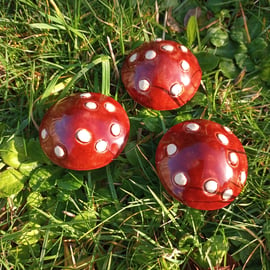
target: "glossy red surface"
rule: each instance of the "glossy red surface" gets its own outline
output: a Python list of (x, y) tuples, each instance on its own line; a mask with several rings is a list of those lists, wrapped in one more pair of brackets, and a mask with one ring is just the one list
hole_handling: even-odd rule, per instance
[(51, 107), (45, 115), (42, 121), (39, 129), (41, 146), (46, 155), (50, 158), (52, 162), (62, 167), (75, 170), (89, 170), (99, 168), (105, 166), (120, 154), (127, 142), (129, 133), (130, 126), (128, 117), (122, 106), (112, 98), (98, 93), (85, 93), (83, 94), (76, 94), (65, 98), (59, 101)]
[(201, 69), (196, 58), (185, 46), (173, 41), (162, 40), (146, 43), (136, 49), (126, 58), (121, 71), (122, 80), (125, 87), (130, 96), (137, 102), (143, 106), (157, 110), (168, 110), (175, 109), (183, 105), (193, 97), (199, 87), (201, 79), (202, 73)]
[(247, 158), (243, 146), (237, 137), (227, 128), (217, 123), (207, 120), (199, 120), (197, 119), (183, 122), (172, 127), (167, 132), (160, 141), (156, 153), (156, 166), (159, 177), (167, 192), (175, 198), (185, 204), (193, 208), (204, 210), (214, 210), (224, 207), (232, 202), (240, 193), (246, 181), (248, 166)]

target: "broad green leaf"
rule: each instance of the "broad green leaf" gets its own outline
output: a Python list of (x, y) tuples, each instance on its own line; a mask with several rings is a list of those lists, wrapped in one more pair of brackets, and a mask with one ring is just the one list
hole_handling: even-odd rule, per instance
[(196, 39), (197, 29), (197, 21), (196, 16), (191, 16), (188, 21), (187, 28), (187, 34), (188, 46), (191, 47), (191, 46), (195, 40)]
[(145, 124), (146, 129), (147, 129), (152, 132), (156, 132), (157, 133), (162, 131), (162, 128), (161, 123), (159, 117), (147, 117), (143, 119), (143, 123)]
[(32, 245), (36, 243), (40, 240), (41, 235), (40, 234), (40, 225), (33, 222), (30, 222), (25, 225), (24, 226), (21, 231), (22, 232), (20, 236), (16, 241), (17, 244), (22, 245)]
[(37, 161), (29, 161), (25, 162), (21, 163), (21, 164), (18, 169), (22, 174), (26, 176), (30, 176), (30, 175), (38, 166), (39, 165)]
[(237, 50), (239, 45), (229, 40), (226, 46), (218, 47), (213, 50), (213, 54), (215, 54), (217, 56), (233, 59), (234, 56)]
[(250, 36), (251, 38), (251, 40), (253, 40), (259, 36), (262, 32), (264, 27), (264, 23), (263, 20), (259, 20), (257, 16), (255, 14), (249, 18), (247, 22)]
[(52, 166), (42, 166), (44, 167), (37, 168), (33, 173), (29, 181), (29, 185), (32, 190), (40, 192), (49, 190), (55, 187), (56, 178), (58, 177), (58, 174), (61, 169), (56, 167), (56, 168)]
[(81, 176), (77, 174), (73, 173), (69, 173), (58, 179), (57, 179), (56, 183), (58, 187), (64, 190), (75, 190), (79, 189), (82, 185), (83, 184), (83, 180)]
[(270, 61), (267, 66), (267, 63), (263, 65), (261, 69), (260, 76), (261, 79), (269, 84), (270, 72)]
[(27, 150), (28, 156), (30, 160), (39, 162), (40, 163), (51, 164), (51, 162), (47, 156), (44, 153), (40, 145), (40, 143), (38, 139), (30, 139), (27, 143)]
[(209, 31), (210, 36), (210, 40), (213, 45), (217, 47), (221, 47), (226, 45), (228, 43), (228, 39), (229, 37), (227, 32), (219, 28), (210, 28)]
[(13, 168), (10, 168), (0, 173), (0, 198), (8, 197), (14, 194), (16, 194), (22, 190), (24, 186), (24, 182), (26, 181), (26, 177), (23, 175), (18, 171)]
[(228, 9), (224, 9), (220, 11), (219, 15), (221, 20), (224, 21), (224, 19), (230, 19), (231, 17), (231, 11)]
[(265, 54), (265, 49), (266, 49), (268, 45), (267, 43), (263, 38), (259, 37), (251, 42), (248, 46), (248, 51), (251, 56), (252, 57), (256, 59), (256, 58), (260, 58), (265, 57), (266, 53)]
[(220, 58), (210, 53), (205, 52), (201, 52), (195, 55), (197, 58), (200, 66), (203, 72), (208, 72), (213, 70), (218, 66)]
[(241, 53), (244, 54), (248, 54), (248, 49), (246, 45), (247, 44), (242, 43), (240, 44), (238, 44), (236, 48), (235, 54)]
[(25, 146), (24, 139), (20, 137), (15, 136), (15, 137), (11, 139), (4, 142), (0, 147), (0, 154), (1, 156), (3, 161), (8, 165), (14, 168), (18, 168), (21, 164), (23, 162), (27, 159), (25, 150)]
[(247, 73), (248, 72), (254, 70), (255, 68), (254, 64), (250, 58), (247, 54), (239, 53), (235, 55), (236, 64), (242, 69), (246, 68)]
[(241, 44), (242, 43), (246, 43), (247, 41), (247, 39), (245, 31), (243, 27), (239, 27), (239, 26), (237, 27), (233, 27), (230, 32), (230, 38), (234, 41)]
[(42, 203), (43, 199), (42, 195), (38, 192), (33, 192), (29, 194), (27, 198), (27, 203), (29, 206), (39, 208)]
[(224, 59), (220, 62), (219, 66), (221, 70), (225, 77), (232, 79), (236, 78), (239, 72), (239, 71), (232, 60), (230, 59)]
[(259, 74), (261, 79), (269, 84), (270, 72), (270, 57), (267, 55), (266, 55), (263, 62), (259, 68), (260, 68), (260, 74)]

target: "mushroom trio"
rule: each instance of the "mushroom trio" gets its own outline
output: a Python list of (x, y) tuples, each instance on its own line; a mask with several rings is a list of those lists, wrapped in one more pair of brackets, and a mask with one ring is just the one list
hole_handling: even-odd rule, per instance
[[(195, 119), (180, 123), (170, 128), (161, 139), (157, 147), (155, 160), (158, 175), (164, 187), (170, 195), (190, 207), (203, 210), (212, 210), (221, 208), (232, 202), (240, 193), (246, 181), (248, 164), (246, 154), (240, 141), (230, 129), (212, 121)], [(91, 170), (106, 166), (121, 153), (127, 142), (130, 129), (129, 119), (123, 107), (113, 98), (97, 93), (82, 93), (71, 95), (60, 100), (52, 106), (44, 116), (39, 129), (39, 138), (42, 149), (52, 162), (62, 167), (74, 170)], [(184, 46), (174, 41), (159, 40), (144, 44), (130, 53), (124, 62), (121, 73), (123, 83), (127, 91), (134, 100), (145, 107), (157, 110), (170, 110), (178, 108), (190, 100), (199, 88), (202, 72), (195, 56)]]

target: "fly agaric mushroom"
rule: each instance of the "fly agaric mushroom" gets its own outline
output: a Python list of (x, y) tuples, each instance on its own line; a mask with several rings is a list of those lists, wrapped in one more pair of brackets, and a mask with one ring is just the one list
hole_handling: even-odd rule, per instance
[(168, 193), (178, 200), (190, 207), (203, 210), (214, 210), (224, 207), (232, 202), (240, 193), (246, 181), (248, 165), (246, 155), (243, 147), (238, 138), (234, 135), (230, 129), (219, 124), (208, 120), (192, 120), (180, 123), (174, 126), (167, 131), (160, 141), (156, 153), (156, 164), (158, 175), (161, 181)]
[(125, 87), (130, 96), (137, 102), (143, 106), (157, 110), (169, 110), (178, 108), (183, 105), (193, 97), (200, 85), (202, 73), (201, 69), (195, 56), (184, 46), (174, 41), (162, 40), (152, 41), (154, 42), (145, 43), (136, 49), (126, 58), (121, 71), (122, 80)]
[(110, 163), (113, 159), (117, 157), (123, 149), (127, 141), (130, 127), (128, 116), (122, 106), (112, 98), (98, 93), (84, 93), (69, 96), (59, 101), (51, 107), (45, 115), (40, 125), (39, 132), (40, 143), (43, 150), (52, 162), (62, 167), (75, 170), (88, 170), (100, 168)]

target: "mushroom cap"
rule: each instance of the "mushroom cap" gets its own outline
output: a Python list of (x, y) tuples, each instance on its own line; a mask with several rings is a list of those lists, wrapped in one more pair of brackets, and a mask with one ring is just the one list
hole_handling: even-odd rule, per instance
[(156, 166), (159, 177), (163, 185), (169, 194), (178, 200), (190, 207), (203, 210), (214, 210), (224, 207), (232, 202), (240, 193), (246, 181), (248, 166), (247, 157), (241, 143), (237, 137), (232, 133), (230, 129), (219, 124), (208, 120), (189, 120), (176, 125), (167, 131), (160, 141), (156, 153)]
[(130, 96), (137, 102), (143, 106), (157, 110), (171, 110), (181, 107), (193, 97), (199, 87), (201, 80), (202, 72), (196, 57), (184, 46), (176, 42), (167, 40), (159, 40), (145, 43), (130, 53), (124, 62), (121, 71), (122, 82)]
[(87, 170), (96, 169), (107, 165), (120, 154), (127, 142), (130, 128), (129, 119), (124, 109), (117, 101), (112, 98), (99, 93), (85, 93), (83, 94), (77, 94), (66, 97), (60, 100), (49, 109), (42, 120), (39, 130), (39, 138), (42, 149), (52, 162), (62, 167), (75, 170)]

